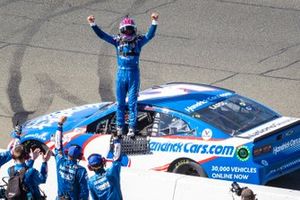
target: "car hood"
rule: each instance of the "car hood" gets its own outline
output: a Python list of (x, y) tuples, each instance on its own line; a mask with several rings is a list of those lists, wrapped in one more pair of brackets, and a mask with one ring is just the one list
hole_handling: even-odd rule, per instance
[(68, 118), (66, 122), (64, 124), (64, 131), (67, 131), (75, 128), (77, 124), (93, 115), (95, 113), (100, 109), (110, 104), (109, 102), (103, 102), (105, 103), (89, 104), (55, 112), (35, 118), (26, 122), (22, 125), (23, 129), (23, 133), (22, 136), (29, 137), (33, 136), (34, 138), (38, 139), (45, 140), (49, 137), (49, 133), (55, 133), (57, 126), (57, 122), (60, 116), (67, 116)]

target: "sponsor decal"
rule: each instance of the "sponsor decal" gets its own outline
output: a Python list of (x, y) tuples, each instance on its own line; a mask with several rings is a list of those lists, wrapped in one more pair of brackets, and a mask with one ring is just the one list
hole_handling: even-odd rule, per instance
[(268, 162), (269, 161), (263, 160), (261, 162), (262, 165), (267, 166), (269, 165)]
[(32, 137), (36, 139), (46, 141), (46, 135), (49, 133), (45, 132), (43, 133), (38, 133), (25, 135), (24, 138)]
[(237, 156), (237, 158), (241, 161), (246, 161), (248, 160), (250, 155), (250, 151), (248, 147), (246, 146), (242, 146), (238, 148), (236, 152)]
[(218, 108), (226, 105), (227, 104), (229, 104), (223, 101), (220, 102), (219, 102), (213, 105), (209, 106), (210, 109), (214, 110)]
[[(185, 108), (186, 111), (190, 113), (195, 111), (198, 108), (208, 103), (216, 100), (220, 98), (232, 95), (232, 93), (228, 92), (224, 93), (214, 96), (210, 97), (209, 97), (206, 99), (199, 101), (192, 105)], [(219, 106), (221, 106), (220, 104)]]
[(293, 130), (291, 130), (287, 132), (286, 135), (287, 137), (292, 135), (296, 132)]
[(71, 166), (61, 166), (60, 165), (59, 170), (58, 172), (62, 179), (65, 179), (67, 181), (73, 181), (75, 178), (76, 171), (75, 168), (69, 167)]
[(255, 132), (244, 135), (247, 137), (251, 137), (255, 136), (260, 135), (269, 131), (275, 130), (277, 128), (284, 124), (288, 124), (287, 123), (292, 121), (295, 119), (287, 119), (285, 120), (280, 122), (276, 122), (264, 127), (264, 128), (257, 130)]
[(202, 131), (202, 136), (203, 140), (210, 140), (211, 139), (213, 134), (211, 129), (207, 129), (209, 128), (205, 129)]
[(253, 167), (248, 167), (230, 166), (217, 166), (213, 165), (211, 168), (212, 174), (212, 178), (223, 179), (227, 179), (244, 180), (248, 180), (248, 179), (251, 174), (255, 174), (257, 173), (257, 169)]
[(179, 142), (175, 143), (165, 142), (164, 143), (160, 142), (156, 142), (152, 141), (151, 143), (150, 141), (150, 150), (153, 151), (161, 152), (178, 153), (183, 153), (202, 154), (206, 154), (213, 155), (221, 157), (233, 157), (235, 148), (233, 147), (235, 146), (219, 145), (210, 145), (204, 144), (186, 143)]
[(300, 143), (300, 138), (296, 138), (298, 139), (293, 139), (280, 145), (281, 146), (274, 146), (273, 149), (273, 154), (276, 155), (281, 152), (294, 146), (298, 146)]

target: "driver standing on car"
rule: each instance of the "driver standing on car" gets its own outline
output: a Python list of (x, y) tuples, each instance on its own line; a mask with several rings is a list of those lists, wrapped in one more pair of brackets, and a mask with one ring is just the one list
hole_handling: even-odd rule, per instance
[(95, 23), (95, 17), (90, 15), (87, 19), (90, 25), (99, 38), (100, 38), (116, 47), (117, 55), (117, 62), (118, 66), (116, 82), (116, 92), (117, 104), (118, 106), (116, 115), (117, 119), (117, 133), (119, 136), (123, 135), (125, 122), (125, 104), (126, 95), (128, 95), (129, 123), (129, 127), (128, 136), (132, 137), (135, 135), (137, 112), (137, 100), (140, 84), (139, 59), (142, 47), (151, 40), (154, 36), (156, 31), (157, 26), (158, 14), (154, 13), (151, 15), (152, 23), (148, 32), (144, 35), (138, 35), (136, 25), (133, 19), (127, 16), (123, 18), (119, 26), (120, 34), (116, 36), (112, 36), (106, 33), (99, 28)]

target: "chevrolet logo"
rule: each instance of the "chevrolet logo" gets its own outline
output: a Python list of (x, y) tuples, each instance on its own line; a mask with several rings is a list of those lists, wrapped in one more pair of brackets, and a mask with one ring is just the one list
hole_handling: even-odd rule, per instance
[(292, 136), (290, 135), (294, 134), (294, 130), (291, 130), (289, 131), (284, 135), (288, 136)]

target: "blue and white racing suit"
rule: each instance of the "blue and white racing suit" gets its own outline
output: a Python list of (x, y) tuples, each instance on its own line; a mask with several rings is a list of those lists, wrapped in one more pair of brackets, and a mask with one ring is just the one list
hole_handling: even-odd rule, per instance
[[(115, 147), (114, 156), (114, 160), (111, 167), (110, 168), (106, 170), (102, 168), (98, 171), (96, 171), (94, 175), (89, 179), (88, 183), (91, 194), (93, 200), (122, 200), (122, 196), (120, 182), (121, 160), (121, 156), (120, 158), (121, 152), (120, 142), (119, 140), (114, 142)], [(116, 148), (117, 144), (120, 147)]]
[(120, 36), (112, 36), (108, 34), (103, 31), (94, 23), (90, 24), (96, 35), (105, 41), (115, 46), (117, 54), (117, 61), (118, 67), (116, 81), (116, 95), (118, 106), (116, 115), (117, 117), (117, 126), (123, 128), (125, 124), (125, 107), (126, 103), (125, 101), (127, 93), (128, 95), (129, 123), (129, 128), (136, 128), (137, 106), (137, 100), (140, 84), (139, 59), (142, 47), (152, 39), (155, 35), (157, 24), (155, 20), (150, 27), (148, 32), (144, 35), (136, 38), (133, 42), (123, 42), (120, 38)]
[(58, 190), (58, 199), (63, 197), (68, 198), (71, 200), (88, 200), (89, 196), (88, 185), (87, 183), (88, 177), (86, 169), (78, 164), (76, 160), (72, 160), (68, 159), (67, 155), (64, 155), (63, 147), (62, 142), (62, 128), (63, 127), (59, 126), (56, 133), (55, 150), (56, 168), (57, 172)]

